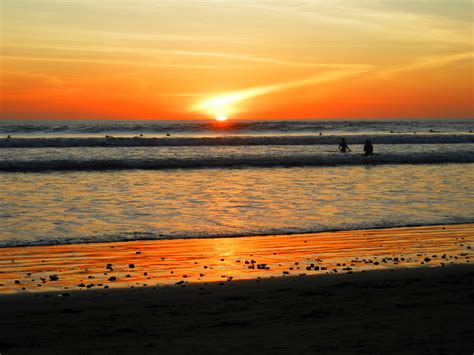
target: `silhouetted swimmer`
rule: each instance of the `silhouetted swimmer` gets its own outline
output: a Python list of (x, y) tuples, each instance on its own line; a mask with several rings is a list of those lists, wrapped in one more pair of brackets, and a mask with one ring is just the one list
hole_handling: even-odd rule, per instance
[(372, 155), (373, 153), (373, 145), (371, 141), (370, 140), (366, 140), (365, 142), (364, 149), (365, 155)]
[(390, 133), (394, 133), (393, 130), (390, 130)]
[(9, 135), (8, 134), (7, 139), (12, 139), (11, 135)]
[(319, 134), (319, 136), (322, 136), (323, 135), (321, 131)]
[(338, 147), (341, 152), (345, 152), (348, 151), (350, 152), (351, 150), (348, 146), (346, 142), (345, 138), (342, 138), (339, 147)]
[(115, 138), (111, 135), (105, 135), (106, 140), (107, 139), (110, 139)]
[(172, 135), (169, 133), (167, 133), (166, 136), (169, 137)]

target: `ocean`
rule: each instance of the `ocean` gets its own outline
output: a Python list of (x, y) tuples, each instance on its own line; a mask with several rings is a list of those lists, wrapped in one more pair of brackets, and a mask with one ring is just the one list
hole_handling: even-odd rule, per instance
[[(474, 223), (474, 193), (471, 187), (474, 174), (474, 120), (362, 121), (236, 121), (216, 122), (176, 121), (38, 121), (0, 121), (0, 247), (156, 239), (193, 238), (286, 234), (339, 230), (460, 223)], [(369, 138), (374, 144), (374, 156), (363, 156), (363, 143)], [(338, 145), (343, 136), (352, 152), (339, 153)]]

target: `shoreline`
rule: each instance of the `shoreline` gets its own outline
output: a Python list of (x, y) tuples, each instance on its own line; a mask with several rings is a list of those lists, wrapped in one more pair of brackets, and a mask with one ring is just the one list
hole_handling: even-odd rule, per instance
[(375, 270), (362, 273), (297, 277), (281, 277), (270, 279), (236, 281), (222, 284), (215, 282), (204, 285), (194, 284), (184, 287), (119, 289), (111, 290), (74, 291), (67, 297), (59, 297), (57, 292), (35, 295), (31, 293), (0, 295), (0, 325), (2, 332), (0, 351), (5, 354), (38, 353), (149, 353), (154, 352), (177, 353), (220, 353), (224, 352), (273, 353), (448, 353), (452, 354), (471, 353), (474, 346), (474, 292), (474, 265), (454, 265), (434, 268), (414, 268), (403, 270)]
[(473, 255), (471, 247), (474, 243), (474, 224), (445, 225), (331, 232), (257, 237), (187, 239), (77, 244), (15, 248), (0, 248), (0, 293), (12, 293), (58, 291), (69, 292), (76, 289), (119, 288), (153, 286), (158, 287), (196, 283), (225, 282), (247, 279), (344, 273), (353, 273), (378, 269), (430, 266), (470, 263)]
[(71, 245), (84, 245), (82, 244), (92, 245), (96, 244), (100, 245), (104, 245), (112, 243), (150, 242), (157, 241), (190, 240), (218, 239), (222, 239), (262, 237), (271, 237), (310, 236), (326, 233), (340, 233), (349, 232), (370, 231), (418, 228), (454, 226), (465, 226), (474, 225), (474, 222), (466, 222), (444, 223), (415, 224), (388, 226), (377, 226), (341, 229), (330, 229), (319, 231), (287, 232), (283, 233), (254, 234), (222, 235), (199, 236), (183, 237), (184, 236), (176, 237), (144, 238), (104, 241), (78, 241), (55, 244), (35, 244), (13, 245), (0, 245), (0, 250), (5, 249), (20, 248), (49, 247)]

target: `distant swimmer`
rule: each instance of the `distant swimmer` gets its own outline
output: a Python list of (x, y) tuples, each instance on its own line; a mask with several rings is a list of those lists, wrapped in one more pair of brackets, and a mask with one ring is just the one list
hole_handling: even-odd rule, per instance
[(348, 151), (350, 152), (351, 150), (348, 146), (346, 142), (345, 138), (342, 138), (339, 147), (338, 147), (341, 152), (345, 152)]
[(105, 135), (106, 140), (107, 139), (110, 139), (115, 138), (111, 135)]
[(169, 137), (172, 135), (169, 133), (167, 133), (166, 136)]
[(319, 134), (319, 136), (322, 136), (323, 135), (321, 131)]
[(371, 141), (370, 140), (366, 140), (365, 142), (364, 149), (365, 155), (372, 155), (373, 153), (373, 145)]
[(7, 139), (12, 139), (11, 135), (9, 135), (8, 134)]
[(392, 130), (390, 130), (390, 133), (394, 133), (394, 131)]

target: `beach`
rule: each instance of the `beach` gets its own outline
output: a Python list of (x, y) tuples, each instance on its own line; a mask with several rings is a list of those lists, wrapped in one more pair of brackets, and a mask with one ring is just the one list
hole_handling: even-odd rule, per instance
[(474, 139), (472, 1), (301, 0), (185, 1), (161, 0), (0, 0), (2, 57), (0, 93), (0, 355), (25, 354), (459, 354), (474, 355)]
[(160, 289), (145, 288), (116, 290), (112, 292), (94, 291), (78, 291), (65, 298), (55, 293), (48, 293), (35, 298), (33, 294), (0, 296), (2, 339), (0, 343), (0, 351), (5, 354), (28, 353), (223, 353), (359, 353), (418, 354), (464, 354), (472, 352), (474, 345), (474, 319), (473, 294), (474, 266), (459, 266), (389, 271), (381, 271), (344, 275), (279, 278), (256, 281), (239, 281), (221, 286), (217, 283)]
[[(474, 268), (472, 264), (473, 225), (444, 225), (440, 226), (318, 233), (320, 234), (231, 238), (147, 241), (20, 248), (2, 248), (0, 309), (2, 334), (0, 349), (1, 353), (128, 353), (132, 352), (199, 353), (245, 352), (256, 353), (470, 353), (474, 347), (473, 300)], [(172, 259), (178, 249), (180, 260)], [(4, 257), (11, 254), (7, 264)]]

